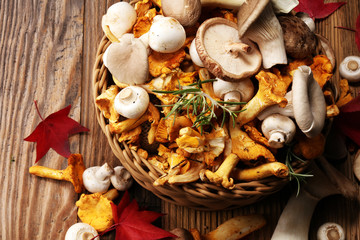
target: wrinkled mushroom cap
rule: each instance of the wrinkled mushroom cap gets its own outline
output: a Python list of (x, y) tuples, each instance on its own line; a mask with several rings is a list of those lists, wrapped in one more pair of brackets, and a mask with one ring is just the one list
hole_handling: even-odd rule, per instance
[(221, 18), (211, 18), (202, 23), (197, 32), (195, 43), (198, 54), (205, 67), (213, 74), (217, 77), (227, 81), (238, 81), (248, 77), (256, 73), (260, 69), (262, 57), (260, 53), (255, 45), (247, 39), (239, 39), (237, 25), (231, 21)]
[(112, 43), (107, 49), (103, 57), (104, 64), (110, 72), (119, 82), (124, 83), (130, 85), (141, 84), (145, 83), (148, 77), (148, 59), (147, 50), (145, 46), (140, 39), (135, 38), (133, 34), (124, 34), (119, 40), (121, 41), (117, 43)]

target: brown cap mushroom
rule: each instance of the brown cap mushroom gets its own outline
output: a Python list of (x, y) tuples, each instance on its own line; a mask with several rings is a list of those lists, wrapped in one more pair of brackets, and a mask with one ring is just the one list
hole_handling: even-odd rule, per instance
[(253, 43), (246, 39), (240, 39), (238, 35), (237, 24), (223, 18), (211, 18), (202, 23), (197, 31), (195, 43), (198, 54), (205, 67), (213, 74), (217, 77), (227, 81), (238, 81), (254, 74), (258, 71), (261, 65), (261, 55), (257, 48)]
[(312, 55), (315, 51), (317, 43), (315, 34), (313, 33), (303, 20), (293, 15), (287, 15), (285, 16), (279, 16), (278, 19), (282, 28), (286, 51), (288, 55), (294, 58), (304, 58)]
[(191, 26), (196, 23), (200, 16), (201, 12), (201, 1), (199, 0), (161, 0), (161, 4), (163, 15), (167, 17), (172, 17), (179, 21), (181, 25), (186, 26)]
[(104, 64), (108, 69), (111, 73), (119, 82), (131, 85), (140, 84), (145, 83), (148, 77), (148, 59), (147, 50), (141, 39), (135, 38), (133, 34), (124, 34), (119, 40), (121, 41), (117, 43), (112, 43), (107, 49), (104, 54), (103, 58)]

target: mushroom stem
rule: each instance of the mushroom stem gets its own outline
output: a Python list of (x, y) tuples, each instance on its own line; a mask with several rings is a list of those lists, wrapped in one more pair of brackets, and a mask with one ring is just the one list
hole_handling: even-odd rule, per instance
[(314, 176), (308, 180), (308, 181), (302, 188), (299, 195), (293, 194), (290, 198), (282, 213), (272, 236), (271, 240), (301, 240), (308, 239), (308, 235), (311, 219), (317, 203), (323, 198), (332, 195), (341, 193), (336, 187), (330, 183), (330, 181), (324, 173), (313, 163), (311, 166), (311, 170)]
[(209, 170), (206, 170), (205, 174), (208, 179), (212, 182), (219, 185), (221, 184), (224, 187), (230, 189), (234, 188), (233, 178), (229, 178), (230, 173), (232, 170), (237, 164), (240, 159), (236, 154), (232, 153), (228, 156), (227, 156), (216, 172), (213, 172)]
[(113, 173), (113, 169), (107, 164), (109, 163), (106, 163), (104, 164), (97, 170), (95, 174), (95, 178), (102, 181), (109, 178), (112, 174)]
[(329, 222), (320, 226), (317, 233), (317, 239), (320, 240), (345, 240), (345, 234), (343, 228), (338, 224), (330, 222)]
[(227, 43), (225, 46), (225, 51), (231, 55), (235, 58), (239, 57), (240, 53), (245, 52), (249, 52), (251, 48), (250, 46), (244, 43), (238, 42), (230, 42), (232, 43)]
[(82, 175), (85, 169), (82, 156), (79, 154), (72, 154), (68, 159), (68, 166), (66, 169), (62, 170), (57, 170), (42, 166), (33, 166), (29, 168), (29, 173), (37, 176), (42, 177), (58, 180), (63, 180), (71, 182), (73, 184), (76, 193), (80, 193), (84, 191), (85, 189), (83, 184), (83, 180)]
[(347, 63), (347, 68), (353, 71), (357, 70), (359, 67), (359, 65), (356, 61), (352, 60)]
[(232, 9), (236, 9), (240, 7), (245, 1), (246, 0), (201, 0), (201, 4), (202, 6), (217, 7)]

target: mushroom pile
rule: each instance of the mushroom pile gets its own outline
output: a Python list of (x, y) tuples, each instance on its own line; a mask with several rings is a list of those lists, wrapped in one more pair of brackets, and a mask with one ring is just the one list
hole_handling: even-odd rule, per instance
[[(153, 182), (157, 186), (165, 184), (183, 184), (197, 181), (210, 182), (228, 189), (236, 188), (236, 182), (257, 180), (269, 177), (288, 178), (292, 169), (283, 155), (290, 151), (295, 155), (306, 160), (310, 160), (322, 154), (325, 140), (322, 132), (326, 119), (338, 114), (335, 97), (328, 89), (333, 72), (334, 63), (332, 55), (318, 55), (317, 47), (319, 43), (316, 35), (300, 17), (294, 15), (291, 11), (296, 5), (288, 5), (279, 1), (261, 0), (255, 1), (181, 0), (141, 0), (132, 5), (126, 2), (120, 2), (111, 6), (102, 20), (102, 29), (111, 43), (103, 55), (103, 62), (112, 76), (109, 86), (96, 100), (97, 107), (102, 111), (112, 134), (117, 134), (119, 142), (125, 142), (163, 175)], [(323, 48), (327, 41), (322, 41)]]

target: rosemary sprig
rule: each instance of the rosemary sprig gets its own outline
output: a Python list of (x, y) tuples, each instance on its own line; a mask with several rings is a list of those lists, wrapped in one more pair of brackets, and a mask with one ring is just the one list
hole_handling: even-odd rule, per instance
[(206, 125), (212, 125), (212, 119), (216, 119), (215, 109), (219, 108), (223, 110), (223, 117), (221, 123), (222, 128), (224, 124), (226, 119), (226, 113), (232, 118), (234, 126), (235, 124), (235, 118), (237, 117), (237, 113), (244, 111), (245, 110), (235, 111), (231, 110), (228, 106), (236, 105), (240, 105), (247, 104), (244, 102), (237, 102), (217, 101), (207, 94), (201, 89), (201, 85), (205, 83), (216, 81), (216, 79), (210, 79), (202, 81), (200, 80), (195, 83), (185, 86), (181, 86), (179, 83), (179, 90), (169, 91), (155, 90), (151, 90), (155, 93), (162, 94), (171, 94), (176, 95), (178, 99), (176, 103), (168, 105), (156, 105), (159, 107), (167, 107), (171, 106), (172, 108), (169, 113), (165, 117), (165, 119), (173, 115), (175, 120), (177, 114), (179, 114), (184, 110), (190, 118), (190, 112), (192, 109), (192, 114), (196, 117), (193, 126), (201, 129), (201, 134), (203, 131), (203, 127)]
[(289, 180), (295, 179), (295, 180), (297, 184), (297, 195), (299, 194), (301, 186), (301, 182), (305, 182), (307, 177), (313, 177), (313, 175), (311, 174), (306, 174), (296, 173), (294, 169), (293, 168), (291, 163), (296, 160), (303, 162), (305, 162), (305, 160), (304, 160), (295, 154), (294, 153), (292, 150), (292, 145), (288, 145), (290, 146), (287, 146), (285, 164), (288, 167), (289, 171)]

